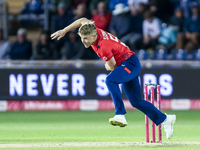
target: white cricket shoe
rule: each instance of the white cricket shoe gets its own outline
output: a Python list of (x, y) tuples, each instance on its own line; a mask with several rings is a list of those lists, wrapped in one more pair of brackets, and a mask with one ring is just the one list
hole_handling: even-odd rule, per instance
[(166, 138), (169, 139), (172, 137), (174, 129), (174, 125), (176, 120), (176, 115), (167, 115), (166, 113), (167, 118), (166, 119), (162, 124), (164, 126), (164, 130), (166, 133)]
[(109, 123), (114, 126), (118, 126), (123, 127), (127, 126), (128, 124), (126, 120), (124, 115), (115, 115), (114, 117), (109, 119)]

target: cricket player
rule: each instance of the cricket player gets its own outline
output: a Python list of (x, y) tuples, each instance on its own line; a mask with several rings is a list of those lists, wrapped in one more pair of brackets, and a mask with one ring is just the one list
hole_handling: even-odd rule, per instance
[(57, 38), (58, 40), (62, 38), (66, 33), (76, 28), (80, 27), (78, 33), (81, 38), (81, 40), (85, 47), (89, 49), (90, 45), (100, 58), (102, 58), (105, 62), (105, 70), (111, 71), (106, 79), (106, 84), (110, 93), (115, 106), (116, 111), (114, 117), (109, 119), (109, 124), (116, 126), (124, 127), (128, 124), (125, 118), (126, 111), (122, 100), (122, 96), (119, 88), (119, 84), (121, 83), (124, 91), (132, 106), (143, 112), (146, 115), (157, 125), (162, 124), (166, 133), (166, 137), (167, 139), (171, 138), (173, 134), (174, 126), (176, 119), (176, 115), (170, 115), (164, 114), (160, 111), (152, 104), (150, 102), (146, 101), (142, 98), (141, 93), (140, 86), (138, 78), (141, 68), (140, 63), (134, 52), (133, 52), (123, 43), (116, 37), (111, 34), (100, 29), (95, 26), (93, 22), (85, 18), (80, 19), (75, 21), (68, 26), (63, 29), (56, 32), (51, 35), (52, 40), (53, 39)]

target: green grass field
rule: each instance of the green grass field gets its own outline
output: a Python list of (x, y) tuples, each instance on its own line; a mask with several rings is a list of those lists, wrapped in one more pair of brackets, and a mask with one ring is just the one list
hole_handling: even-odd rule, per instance
[(165, 150), (172, 149), (178, 150), (191, 149), (200, 149), (200, 118), (199, 120), (200, 111), (162, 111), (170, 114), (175, 113), (177, 116), (177, 120), (175, 126), (174, 136), (169, 140), (166, 140), (164, 131), (162, 128), (163, 138), (163, 143), (150, 144), (146, 144), (145, 139), (145, 133), (144, 114), (136, 110), (128, 110), (126, 117), (128, 123), (127, 127), (123, 128), (111, 126), (108, 122), (109, 118), (114, 116), (114, 111), (60, 111), (26, 112), (0, 112), (0, 149), (4, 149), (9, 150), (13, 149), (22, 150), (43, 149), (41, 150), (52, 149), (58, 150), (65, 149), (82, 149), (86, 150), (91, 149), (126, 150), (137, 149), (141, 150), (146, 149), (161, 149)]

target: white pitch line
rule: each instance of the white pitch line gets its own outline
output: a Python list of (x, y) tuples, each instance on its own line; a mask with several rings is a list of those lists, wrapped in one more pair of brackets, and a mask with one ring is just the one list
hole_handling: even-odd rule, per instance
[(44, 142), (38, 143), (12, 143), (0, 144), (0, 149), (9, 148), (38, 148), (47, 147), (45, 148), (52, 147), (50, 148), (55, 147), (76, 147), (116, 147), (114, 146), (121, 147), (143, 147), (147, 146), (151, 147), (155, 147), (159, 146), (164, 147), (171, 146), (175, 147), (182, 146), (200, 146), (200, 142), (198, 141), (176, 141), (169, 141), (171, 142), (155, 143), (136, 142)]

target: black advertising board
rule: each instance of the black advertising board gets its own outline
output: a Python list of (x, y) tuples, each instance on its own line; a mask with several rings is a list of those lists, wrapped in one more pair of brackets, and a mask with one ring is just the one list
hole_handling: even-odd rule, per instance
[[(105, 84), (105, 79), (108, 73), (105, 69), (90, 68), (88, 69), (0, 69), (0, 81), (1, 85), (0, 90), (0, 100), (50, 100), (85, 99), (111, 99), (111, 98)], [(162, 99), (181, 99), (186, 98), (195, 99), (200, 98), (200, 83), (199, 79), (200, 75), (200, 69), (186, 68), (158, 68), (148, 69), (146, 68), (141, 70), (139, 78), (141, 85), (141, 90), (143, 90), (143, 85), (148, 82), (161, 84), (161, 95)], [(122, 91), (123, 98), (126, 98), (125, 94)]]

